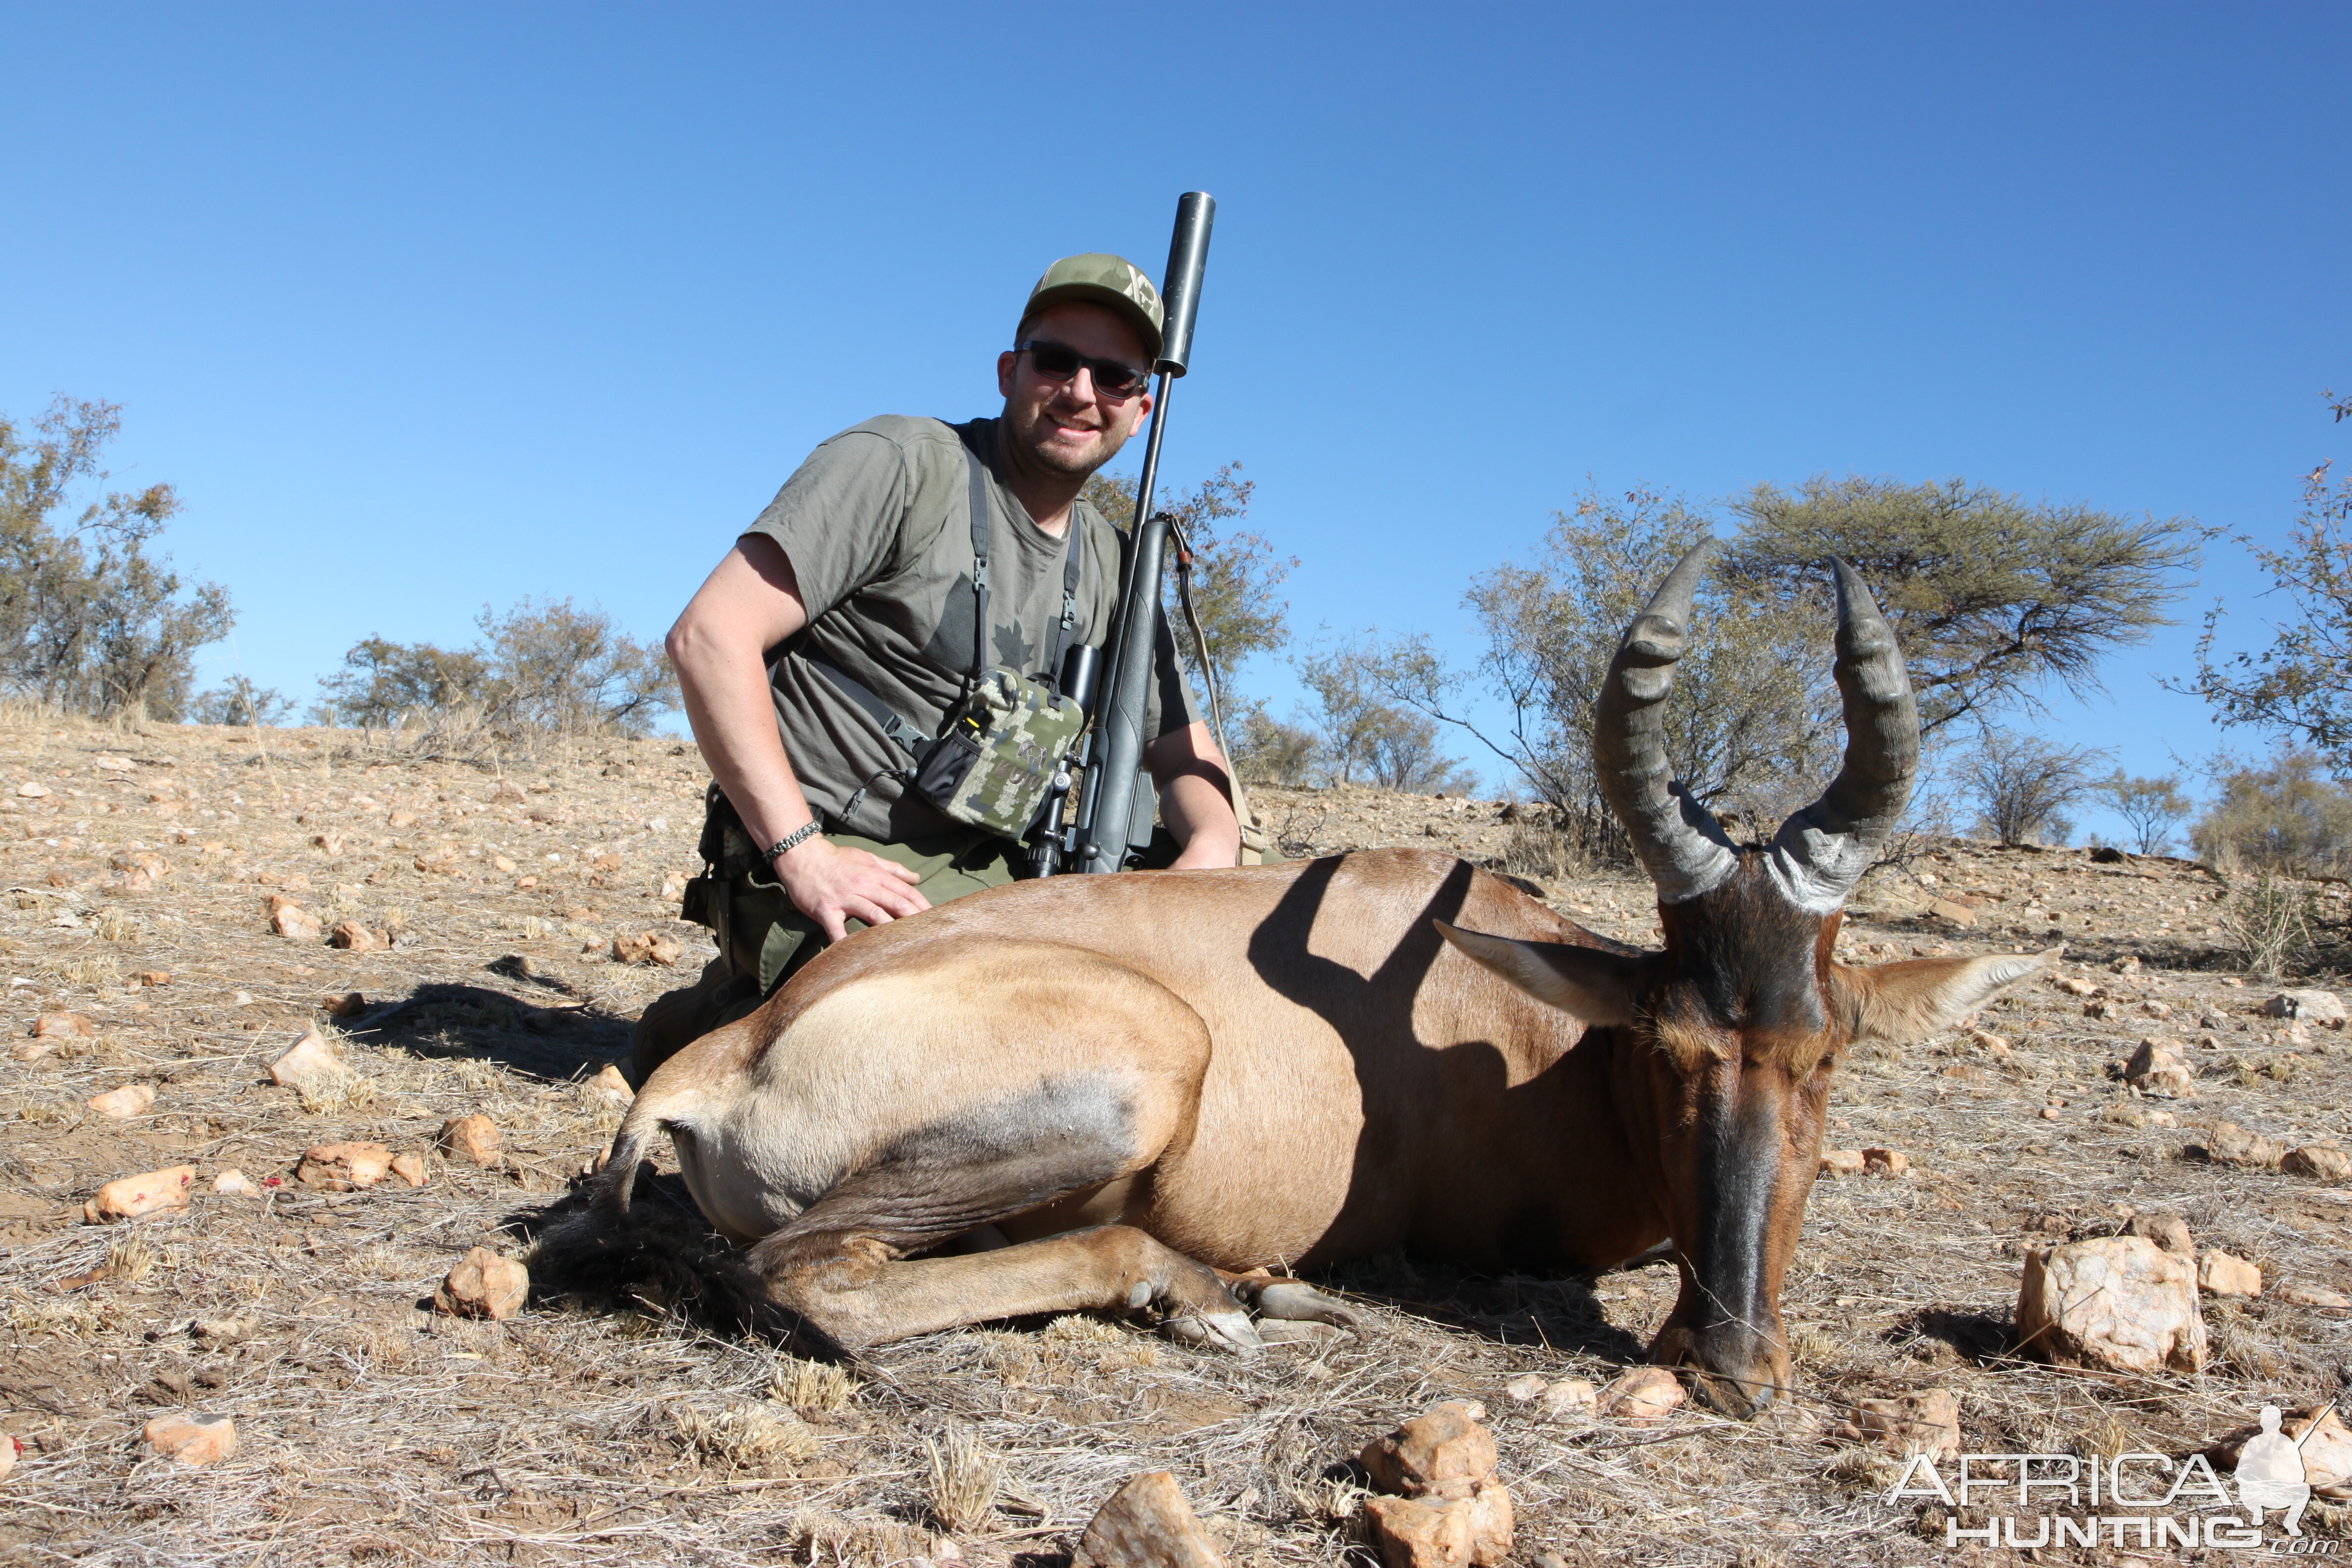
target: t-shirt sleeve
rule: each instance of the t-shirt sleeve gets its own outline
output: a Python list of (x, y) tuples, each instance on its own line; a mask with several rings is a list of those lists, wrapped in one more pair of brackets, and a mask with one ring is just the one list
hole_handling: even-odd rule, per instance
[(789, 556), (808, 616), (813, 622), (885, 574), (892, 560), (908, 506), (909, 480), (905, 455), (898, 444), (873, 431), (854, 429), (831, 438), (815, 449), (745, 533), (771, 537)]

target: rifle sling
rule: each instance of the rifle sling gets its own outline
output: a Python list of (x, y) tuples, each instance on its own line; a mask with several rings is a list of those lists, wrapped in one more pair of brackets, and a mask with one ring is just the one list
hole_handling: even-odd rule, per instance
[[(969, 472), (968, 505), (974, 558), (975, 644), (972, 666), (966, 678), (966, 700), (985, 669), (991, 606), (988, 570), (992, 521), (985, 468), (969, 446), (964, 448)], [(919, 723), (894, 710), (865, 684), (832, 660), (803, 645), (794, 651), (824, 677), (875, 722), (884, 735), (919, 765), (937, 741)], [(1048, 679), (1057, 678), (1062, 657), (1075, 625), (1076, 600), (1084, 557), (1082, 526), (1074, 508), (1066, 529), (1065, 579), (1061, 610), (1045, 671)]]

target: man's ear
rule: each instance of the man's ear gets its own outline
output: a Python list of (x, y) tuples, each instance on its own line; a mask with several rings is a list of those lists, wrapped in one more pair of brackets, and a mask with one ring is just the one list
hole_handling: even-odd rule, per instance
[(2055, 947), (2037, 954), (1916, 960), (1866, 968), (1834, 965), (1832, 975), (1854, 1039), (1905, 1045), (1931, 1037), (2020, 983), (2051, 967), (2064, 950)]
[(1125, 438), (1130, 438), (1139, 430), (1150, 413), (1154, 403), (1153, 395), (1148, 392), (1139, 395), (1133, 401)]
[(1013, 390), (1014, 368), (1018, 356), (1017, 352), (1008, 351), (999, 354), (998, 372), (1000, 395), (1009, 398)]
[(1596, 1027), (1621, 1025), (1631, 1022), (1645, 959), (1562, 943), (1531, 942), (1468, 931), (1442, 921), (1433, 921), (1443, 936), (1466, 955), (1533, 996)]

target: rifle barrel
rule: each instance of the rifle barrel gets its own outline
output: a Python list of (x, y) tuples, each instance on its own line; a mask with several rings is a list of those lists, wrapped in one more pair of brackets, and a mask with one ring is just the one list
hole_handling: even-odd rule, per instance
[(1173, 382), (1185, 374), (1214, 214), (1214, 199), (1203, 191), (1181, 195), (1161, 293), (1164, 312), (1163, 350), (1157, 363), (1159, 380), (1134, 511), (1134, 540), (1122, 585), (1115, 650), (1100, 728), (1101, 743), (1086, 792), (1076, 869), (1087, 873), (1118, 871), (1124, 866), (1144, 741), (1143, 731), (1150, 691), (1160, 576), (1169, 523), (1150, 509)]

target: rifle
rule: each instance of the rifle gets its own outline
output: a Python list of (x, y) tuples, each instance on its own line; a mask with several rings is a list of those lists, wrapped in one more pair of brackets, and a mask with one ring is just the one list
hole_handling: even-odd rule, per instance
[[(1150, 509), (1173, 380), (1185, 374), (1215, 205), (1205, 191), (1181, 195), (1160, 293), (1164, 310), (1163, 347), (1157, 362), (1158, 384), (1134, 512), (1136, 526), (1111, 637), (1108, 693), (1097, 691), (1102, 663), (1096, 648), (1073, 648), (1059, 674), (1062, 693), (1077, 700), (1092, 720), (1106, 695), (1107, 710), (1083, 731), (1076, 752), (1061, 764), (1031, 847), (1032, 868), (1041, 877), (1061, 870), (1066, 858), (1080, 872), (1112, 872), (1125, 868), (1130, 850), (1149, 842), (1153, 795), (1139, 785), (1163, 560), (1171, 519)], [(1064, 820), (1074, 772), (1082, 772), (1087, 781), (1078, 823), (1066, 829)]]

